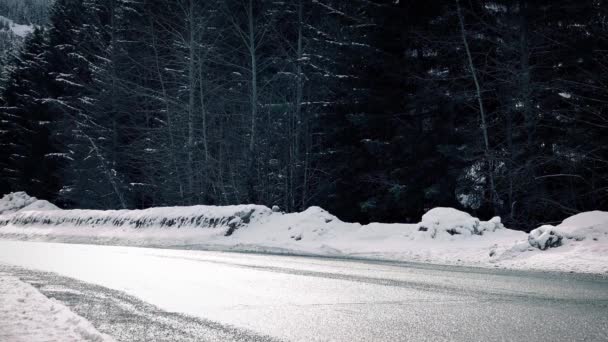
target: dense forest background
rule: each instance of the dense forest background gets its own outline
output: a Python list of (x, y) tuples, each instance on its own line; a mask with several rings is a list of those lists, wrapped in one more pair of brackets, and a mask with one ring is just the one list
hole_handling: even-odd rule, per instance
[(344, 220), (417, 222), (422, 212), (436, 206), (454, 206), (482, 216), (500, 215), (511, 227), (524, 229), (584, 210), (608, 209), (608, 4), (603, 0), (471, 1), (294, 0), (285, 2), (266, 0), (66, 0), (46, 1), (0, 0), (0, 15), (37, 27), (22, 43), (3, 46), (5, 63), (0, 84), (0, 192), (23, 191), (70, 208), (139, 208), (171, 205), (256, 203), (279, 206), (290, 211), (319, 204)]
[(25, 32), (15, 32), (11, 26), (12, 24), (27, 25), (33, 26), (36, 25), (47, 25), (49, 16), (49, 10), (52, 0), (0, 0), (0, 75), (4, 74), (4, 66), (9, 63), (15, 51), (17, 51), (23, 42), (23, 37)]

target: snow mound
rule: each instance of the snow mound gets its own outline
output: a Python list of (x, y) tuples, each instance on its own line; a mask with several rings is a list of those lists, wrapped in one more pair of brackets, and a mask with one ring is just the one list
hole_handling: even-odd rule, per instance
[(435, 208), (424, 214), (419, 224), (371, 223), (366, 225), (344, 222), (320, 207), (311, 207), (302, 212), (282, 213), (280, 209), (257, 205), (172, 207), (137, 210), (59, 210), (47, 201), (39, 201), (22, 193), (14, 193), (0, 200), (0, 204), (8, 213), (0, 216), (0, 238), (61, 242), (139, 246), (144, 247), (178, 247), (207, 249), (361, 257), (447, 264), (603, 273), (608, 271), (608, 212), (588, 212), (570, 217), (557, 226), (542, 226), (529, 233), (505, 228), (498, 216), (486, 222), (454, 208)]
[(341, 221), (333, 215), (321, 208), (313, 206), (302, 212), (284, 214), (275, 212), (264, 220), (251, 225), (246, 229), (240, 230), (235, 237), (240, 240), (240, 243), (251, 244), (261, 244), (278, 248), (282, 248), (294, 244), (294, 247), (315, 246), (323, 243), (322, 241), (337, 239), (344, 236), (353, 225), (360, 226), (357, 224), (345, 223)]
[(608, 241), (608, 212), (600, 211), (592, 211), (578, 214), (565, 219), (559, 226), (544, 225), (531, 231), (528, 238), (530, 245), (542, 250), (559, 247), (566, 244), (590, 240), (599, 243)]
[(570, 217), (566, 219), (557, 227), (559, 231), (563, 233), (567, 238), (579, 241), (590, 238), (606, 239), (608, 234), (608, 212), (602, 211), (592, 211), (578, 214)]
[(30, 204), (19, 210), (20, 212), (23, 211), (42, 211), (57, 210), (61, 210), (60, 208), (53, 204), (45, 200), (36, 200), (36, 201)]
[[(9, 225), (17, 227), (46, 227), (44, 226), (75, 228), (122, 228), (139, 229), (154, 228), (158, 229), (173, 228), (221, 228), (225, 235), (230, 235), (238, 228), (260, 218), (265, 215), (269, 215), (273, 212), (265, 206), (250, 205), (222, 206), (161, 207), (142, 210), (55, 210), (53, 204), (36, 201), (32, 205), (32, 211), (26, 210), (21, 210), (9, 215), (0, 215), (0, 227)], [(35, 209), (39, 205), (43, 210)]]
[(506, 249), (493, 260), (496, 264), (512, 268), (541, 269), (557, 270), (573, 272), (608, 273), (608, 212), (598, 211), (592, 211), (575, 215), (566, 219), (560, 224), (556, 226), (550, 225), (544, 225), (533, 230), (527, 235), (527, 241), (518, 242)]
[(10, 214), (18, 211), (32, 204), (37, 201), (37, 199), (28, 195), (24, 192), (15, 192), (3, 196), (0, 200), (0, 215)]
[(423, 215), (422, 219), (419, 225), (419, 231), (426, 232), (433, 238), (439, 235), (449, 234), (450, 235), (463, 235), (467, 236), (474, 235), (483, 235), (484, 232), (492, 232), (498, 229), (504, 228), (499, 217), (496, 217), (487, 222), (483, 222), (467, 213), (453, 208), (446, 208), (440, 207), (432, 209)]

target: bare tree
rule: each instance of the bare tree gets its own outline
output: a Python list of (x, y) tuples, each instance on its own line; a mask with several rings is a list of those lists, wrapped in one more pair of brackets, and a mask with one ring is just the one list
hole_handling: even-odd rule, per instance
[(494, 162), (492, 157), (488, 133), (488, 127), (486, 115), (483, 102), (481, 88), (476, 69), (474, 64), (469, 45), (462, 12), (459, 0), (455, 0), (461, 35), (466, 54), (468, 67), (471, 74), (471, 77), (475, 85), (476, 95), (481, 122), (481, 128), (484, 144), (484, 154), (488, 169), (487, 173), (490, 185), (490, 201), (494, 208), (496, 214), (498, 211), (498, 205), (499, 199), (495, 197), (497, 196), (494, 177)]

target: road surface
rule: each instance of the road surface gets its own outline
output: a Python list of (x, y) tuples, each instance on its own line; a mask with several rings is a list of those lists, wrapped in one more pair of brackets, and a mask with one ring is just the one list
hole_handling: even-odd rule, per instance
[(0, 241), (0, 264), (4, 272), (12, 273), (40, 289), (43, 294), (59, 299), (78, 314), (88, 319), (102, 332), (124, 341), (192, 341), (211, 340), (266, 341), (270, 340), (301, 341), (608, 341), (608, 281), (605, 277), (572, 274), (522, 272), (416, 264), (216, 252), (10, 241)]

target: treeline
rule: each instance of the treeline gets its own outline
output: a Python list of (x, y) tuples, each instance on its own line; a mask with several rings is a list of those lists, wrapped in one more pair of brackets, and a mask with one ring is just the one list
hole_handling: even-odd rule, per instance
[(0, 75), (4, 74), (4, 66), (9, 63), (11, 58), (13, 58), (20, 48), (23, 40), (23, 32), (14, 33), (12, 24), (31, 25), (45, 25), (48, 21), (48, 13), (52, 0), (0, 0)]
[(5, 65), (9, 63), (10, 59), (14, 57), (14, 52), (19, 50), (18, 49), (22, 40), (22, 38), (13, 33), (10, 27), (10, 22), (6, 20), (2, 20), (0, 17), (0, 75), (4, 74), (4, 69)]
[(42, 25), (48, 23), (49, 14), (49, 10), (54, 0), (0, 0), (0, 15), (10, 19), (19, 24), (26, 25)]
[(264, 0), (57, 0), (52, 7), (48, 26), (30, 35), (20, 56), (13, 61), (4, 78), (0, 127), (1, 159), (0, 191), (22, 190), (73, 208), (136, 208), (166, 205), (260, 203), (295, 210), (319, 204), (344, 219), (366, 221), (416, 221), (427, 208), (446, 205), (463, 208), (482, 216), (500, 214), (510, 225), (524, 228), (584, 210), (608, 207), (608, 112), (608, 21), (605, 1), (440, 1), (298, 0), (283, 2)]

